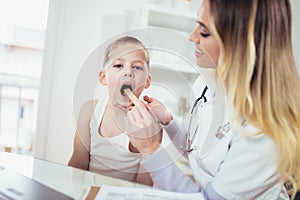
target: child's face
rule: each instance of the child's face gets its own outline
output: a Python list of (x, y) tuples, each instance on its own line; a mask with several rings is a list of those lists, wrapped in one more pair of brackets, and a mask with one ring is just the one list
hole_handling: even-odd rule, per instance
[(151, 77), (149, 74), (148, 59), (147, 55), (145, 51), (141, 46), (132, 44), (121, 44), (110, 52), (110, 59), (108, 62), (104, 72), (100, 72), (100, 82), (108, 87), (110, 96), (112, 100), (113, 104), (123, 107), (128, 107), (131, 103), (128, 97), (122, 92), (122, 88), (127, 87), (131, 87), (131, 89), (138, 98), (144, 89), (149, 87), (151, 79)]

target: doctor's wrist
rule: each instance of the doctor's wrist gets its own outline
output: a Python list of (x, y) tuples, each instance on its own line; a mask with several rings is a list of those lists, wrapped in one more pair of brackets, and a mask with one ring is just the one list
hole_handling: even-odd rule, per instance
[(141, 151), (140, 152), (140, 153), (142, 157), (142, 159), (145, 159), (149, 157), (157, 151), (158, 151), (159, 148), (160, 150), (160, 144), (157, 144), (149, 148), (145, 149)]
[(161, 124), (161, 125), (165, 126), (169, 125), (169, 123), (173, 120), (173, 116), (169, 113), (168, 112), (166, 119), (165, 120), (160, 122)]

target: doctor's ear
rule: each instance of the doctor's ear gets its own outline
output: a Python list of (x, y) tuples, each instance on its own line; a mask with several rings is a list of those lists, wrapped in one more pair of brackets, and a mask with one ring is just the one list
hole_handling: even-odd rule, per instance
[(99, 80), (99, 82), (103, 85), (107, 85), (106, 74), (102, 71), (100, 71), (98, 76)]
[(152, 77), (151, 75), (148, 75), (145, 86), (143, 87), (146, 89), (148, 89), (149, 88), (151, 83)]

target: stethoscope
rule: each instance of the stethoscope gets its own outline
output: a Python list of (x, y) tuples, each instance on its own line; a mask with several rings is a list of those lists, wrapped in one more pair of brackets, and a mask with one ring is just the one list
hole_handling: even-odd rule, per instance
[[(197, 106), (203, 107), (204, 105), (207, 101), (207, 99), (205, 95), (208, 89), (208, 87), (206, 84), (205, 86), (200, 97), (196, 99), (190, 113), (189, 114), (189, 120), (186, 135), (186, 147), (184, 148), (182, 148), (185, 153), (189, 153), (193, 151), (198, 149), (196, 146), (192, 147), (192, 144), (193, 142), (199, 127), (199, 123), (197, 123), (197, 125), (192, 135), (191, 134), (191, 128), (192, 120), (195, 116), (195, 110)], [(222, 138), (229, 132), (230, 128), (230, 122), (228, 122), (222, 126), (219, 126), (215, 135), (217, 139), (218, 140)], [(209, 152), (213, 149), (216, 143), (215, 143)]]

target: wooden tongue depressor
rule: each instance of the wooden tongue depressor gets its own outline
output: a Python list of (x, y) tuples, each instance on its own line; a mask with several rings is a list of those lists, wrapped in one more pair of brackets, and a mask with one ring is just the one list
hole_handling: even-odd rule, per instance
[(135, 106), (136, 104), (139, 100), (132, 91), (128, 88), (124, 89), (124, 91), (125, 93), (134, 104)]

